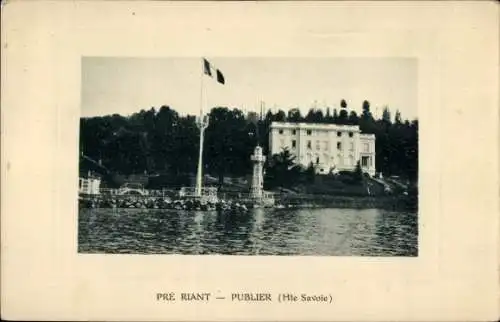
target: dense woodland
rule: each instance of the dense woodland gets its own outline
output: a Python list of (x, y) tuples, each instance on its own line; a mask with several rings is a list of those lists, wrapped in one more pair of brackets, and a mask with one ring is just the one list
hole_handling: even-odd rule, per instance
[[(346, 101), (342, 100), (340, 111), (327, 109), (312, 109), (304, 116), (298, 108), (287, 111), (279, 110), (274, 113), (270, 110), (263, 116), (252, 113), (245, 115), (241, 110), (222, 107), (213, 108), (209, 114), (209, 125), (205, 133), (205, 143), (203, 160), (205, 172), (217, 177), (222, 184), (224, 177), (236, 177), (245, 176), (251, 173), (250, 157), (257, 143), (261, 144), (267, 155), (269, 128), (272, 121), (307, 122), (358, 125), (363, 133), (372, 133), (376, 135), (376, 169), (386, 175), (397, 175), (412, 181), (417, 181), (418, 165), (418, 120), (403, 120), (401, 115), (397, 110), (392, 118), (390, 109), (386, 107), (380, 119), (375, 119), (370, 111), (369, 101), (363, 101), (361, 116), (354, 111), (348, 112)], [(182, 116), (169, 106), (163, 106), (158, 109), (143, 110), (130, 116), (113, 115), (80, 119), (80, 149), (82, 154), (94, 160), (100, 161), (107, 174), (144, 174), (168, 177), (179, 180), (195, 173), (197, 167), (199, 146), (199, 133), (194, 116)], [(276, 185), (293, 185), (294, 174), (309, 174), (311, 170), (293, 166), (293, 156), (285, 151), (268, 159), (266, 166), (266, 173)]]

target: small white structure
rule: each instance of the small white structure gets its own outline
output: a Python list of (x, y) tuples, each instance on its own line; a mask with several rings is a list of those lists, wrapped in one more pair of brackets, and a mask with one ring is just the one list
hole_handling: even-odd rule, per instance
[(179, 197), (183, 198), (194, 199), (198, 199), (202, 202), (218, 203), (219, 199), (217, 195), (217, 187), (203, 187), (199, 190), (195, 187), (182, 187), (179, 191)]
[(262, 198), (263, 194), (263, 166), (266, 159), (262, 152), (262, 148), (257, 145), (251, 158), (253, 162), (253, 171), (251, 187), (250, 192), (250, 196), (253, 198)]
[(296, 123), (274, 122), (271, 125), (269, 140), (270, 151), (271, 155), (280, 153), (283, 148), (288, 148), (291, 154), (295, 155), (297, 163), (307, 168), (312, 163), (315, 168), (317, 173), (322, 174), (344, 170), (351, 171), (355, 169), (357, 162), (360, 162), (362, 171), (367, 173), (371, 176), (375, 176), (375, 135), (361, 133), (359, 126), (349, 125), (309, 123)]
[(273, 207), (275, 203), (274, 195), (270, 192), (264, 191), (263, 187), (264, 181), (263, 169), (266, 158), (263, 154), (262, 148), (258, 144), (254, 150), (254, 154), (251, 156), (251, 160), (253, 163), (253, 172), (250, 190), (249, 196), (250, 200), (253, 204), (253, 207), (259, 208), (260, 207)]
[(100, 193), (100, 184), (101, 180), (98, 178), (90, 177), (88, 178), (79, 178), (79, 194), (95, 195), (99, 195)]

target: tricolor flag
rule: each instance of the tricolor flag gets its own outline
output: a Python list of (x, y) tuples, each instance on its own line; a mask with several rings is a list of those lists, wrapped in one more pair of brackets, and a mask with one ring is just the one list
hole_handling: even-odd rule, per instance
[(225, 84), (225, 79), (223, 74), (220, 70), (215, 68), (207, 59), (203, 58), (203, 60), (204, 74), (209, 75), (207, 76), (213, 77), (213, 72), (215, 69), (216, 78), (218, 83)]

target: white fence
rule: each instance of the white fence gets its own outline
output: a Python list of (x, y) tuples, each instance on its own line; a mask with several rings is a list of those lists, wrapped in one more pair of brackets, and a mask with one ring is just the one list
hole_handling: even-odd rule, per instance
[(140, 188), (121, 187), (117, 189), (107, 188), (101, 188), (99, 193), (103, 195), (124, 196), (132, 195), (137, 196), (160, 197), (166, 197), (168, 194), (166, 189), (160, 190), (155, 190)]
[(203, 187), (199, 196), (197, 193), (196, 188), (192, 187), (182, 187), (179, 191), (179, 197), (184, 198), (199, 198), (205, 201), (212, 202), (216, 202), (220, 199), (218, 199), (217, 188), (215, 187)]

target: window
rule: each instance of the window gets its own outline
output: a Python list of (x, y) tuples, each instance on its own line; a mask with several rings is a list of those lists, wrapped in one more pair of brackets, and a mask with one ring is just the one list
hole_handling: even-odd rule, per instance
[(316, 159), (316, 164), (319, 164), (320, 160), (319, 156), (317, 156)]
[(292, 148), (296, 148), (296, 140), (292, 140)]
[(340, 138), (342, 134), (339, 130), (337, 133), (338, 138), (339, 136)]
[(296, 135), (296, 130), (294, 130), (296, 129), (292, 130), (292, 135)]
[(361, 163), (362, 167), (367, 167), (369, 164), (369, 157), (367, 156), (363, 156), (361, 159)]
[(327, 151), (329, 150), (329, 146), (328, 141), (324, 141), (324, 150)]
[(280, 146), (283, 147), (285, 146), (285, 142), (284, 139), (281, 139), (280, 142)]
[(307, 148), (309, 149), (313, 148), (311, 146), (311, 142), (309, 139), (307, 142)]
[(283, 130), (281, 128), (279, 131), (279, 134), (283, 134)]
[(350, 142), (350, 151), (354, 151), (354, 143), (352, 142)]
[(307, 135), (309, 135), (309, 137), (312, 133), (312, 131), (311, 130), (307, 130)]
[(343, 149), (342, 148), (341, 142), (337, 142), (337, 149), (339, 150)]
[(316, 143), (316, 150), (320, 150), (320, 141), (317, 140)]
[(363, 147), (364, 145), (364, 152), (369, 152), (369, 144), (368, 143), (364, 143)]
[(353, 132), (349, 132), (349, 137), (353, 138), (351, 137), (353, 137)]
[(354, 159), (352, 155), (350, 155), (349, 158), (349, 165), (352, 165), (350, 166), (354, 165)]

